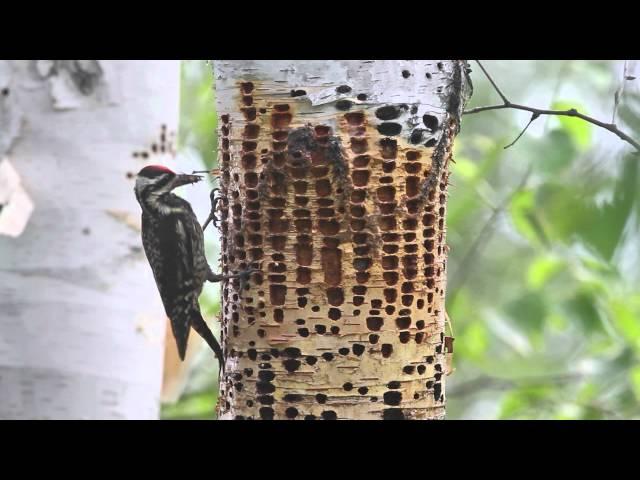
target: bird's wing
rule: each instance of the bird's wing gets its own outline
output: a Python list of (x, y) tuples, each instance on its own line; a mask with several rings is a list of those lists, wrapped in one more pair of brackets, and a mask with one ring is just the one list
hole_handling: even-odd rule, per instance
[(189, 221), (182, 217), (173, 215), (162, 220), (159, 238), (159, 245), (163, 260), (154, 270), (158, 287), (167, 315), (170, 319), (172, 330), (177, 346), (180, 357), (184, 359), (194, 310), (198, 310), (197, 298), (199, 294), (199, 287), (195, 285), (196, 279), (194, 270), (193, 247), (190, 230), (185, 224)]
[(185, 225), (185, 220), (179, 216), (172, 216), (160, 219), (153, 219), (143, 214), (143, 246), (153, 272), (167, 315), (172, 318), (177, 301), (184, 299), (194, 288), (194, 260), (193, 241), (190, 237), (189, 230)]

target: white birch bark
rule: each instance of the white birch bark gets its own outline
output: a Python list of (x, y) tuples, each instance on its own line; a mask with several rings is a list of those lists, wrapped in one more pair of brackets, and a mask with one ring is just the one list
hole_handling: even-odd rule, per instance
[(139, 229), (140, 211), (133, 194), (134, 174), (147, 163), (171, 163), (173, 134), (177, 129), (179, 101), (179, 61), (0, 61), (0, 158), (6, 156), (20, 176), (22, 185), (33, 201), (35, 207), (23, 233), (17, 238), (0, 235), (0, 419), (158, 419), (166, 321), (152, 275), (142, 251)]

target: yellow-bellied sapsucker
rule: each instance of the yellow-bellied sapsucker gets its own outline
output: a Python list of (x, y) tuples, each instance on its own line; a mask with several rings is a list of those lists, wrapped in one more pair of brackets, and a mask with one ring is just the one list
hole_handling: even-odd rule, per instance
[(183, 185), (195, 183), (203, 179), (199, 175), (177, 174), (164, 166), (152, 165), (145, 167), (138, 173), (135, 186), (135, 195), (142, 209), (142, 241), (145, 253), (151, 267), (166, 313), (170, 320), (173, 333), (181, 360), (185, 358), (188, 338), (191, 326), (204, 339), (216, 355), (220, 363), (220, 369), (224, 368), (223, 352), (218, 342), (201, 315), (198, 299), (202, 291), (205, 281), (217, 282), (232, 278), (240, 278), (244, 281), (254, 269), (232, 275), (218, 275), (212, 271), (205, 257), (203, 231), (189, 203), (172, 193), (173, 189)]

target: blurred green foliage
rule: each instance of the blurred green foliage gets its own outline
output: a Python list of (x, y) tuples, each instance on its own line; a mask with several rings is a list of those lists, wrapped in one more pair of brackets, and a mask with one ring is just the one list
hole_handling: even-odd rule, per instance
[(193, 393), (184, 394), (176, 404), (172, 405), (164, 405), (162, 411), (162, 418), (168, 420), (176, 419), (183, 420), (209, 420), (215, 418), (214, 407), (217, 401), (217, 391), (215, 386), (209, 386)]
[[(609, 132), (574, 118), (541, 116), (513, 147), (503, 148), (515, 139), (531, 116), (524, 111), (498, 110), (463, 116), (462, 130), (456, 141), (447, 220), (449, 246), (447, 308), (455, 332), (454, 374), (447, 379), (448, 418), (574, 419), (640, 418), (640, 186), (638, 158), (631, 147)], [(574, 109), (608, 122), (613, 117), (614, 93), (623, 82), (621, 61), (492, 61), (483, 63), (511, 101), (541, 108)], [(202, 62), (185, 62), (180, 140), (200, 151), (206, 165), (211, 165), (215, 156), (215, 121), (210, 66)], [(211, 418), (215, 382), (210, 379), (200, 391), (190, 392), (178, 404), (164, 408), (165, 418)], [(626, 82), (616, 121), (631, 137), (640, 138), (640, 95), (633, 79)], [(473, 68), (474, 94), (468, 107), (501, 103), (479, 68)]]
[(217, 118), (215, 108), (215, 99), (211, 69), (211, 65), (203, 61), (183, 61), (181, 65), (181, 84), (179, 134), (179, 144), (185, 148), (191, 148), (197, 151), (200, 155), (204, 164), (211, 169), (216, 163), (217, 133)]

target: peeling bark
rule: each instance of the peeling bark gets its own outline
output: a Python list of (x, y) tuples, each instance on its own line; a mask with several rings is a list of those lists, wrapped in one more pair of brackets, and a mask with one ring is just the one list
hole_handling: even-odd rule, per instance
[(0, 160), (8, 153), (19, 136), (23, 121), (23, 113), (16, 100), (16, 95), (12, 91), (14, 86), (13, 79), (13, 72), (10, 61), (0, 60)]
[(222, 288), (222, 329), (227, 371), (220, 384), (219, 417), (225, 419), (442, 419), (445, 413), (444, 377), (450, 358), (445, 346), (446, 229), (445, 224), (448, 170), (453, 140), (458, 131), (466, 91), (463, 61), (216, 61), (214, 67), (219, 128), (219, 162), (221, 169), (222, 266), (225, 274), (249, 267), (261, 268), (241, 290), (236, 280)]
[(47, 80), (54, 108), (60, 110), (67, 110), (79, 108), (84, 108), (97, 104), (117, 104), (120, 97), (119, 84), (111, 63), (97, 60), (40, 60), (36, 62), (35, 68), (39, 76)]
[[(166, 137), (176, 130), (179, 104), (179, 61), (9, 61), (0, 63), (0, 88), (9, 87), (8, 95), (0, 96), (0, 149), (10, 144), (8, 155), (24, 186), (36, 206), (22, 234), (17, 239), (0, 235), (0, 419), (158, 419), (166, 319), (155, 284), (141, 247), (139, 228), (140, 210), (133, 193), (134, 174), (147, 163), (166, 163), (170, 160), (157, 136)], [(117, 106), (102, 93), (116, 91), (120, 81), (123, 95)], [(19, 135), (10, 133), (1, 126), (19, 124), (18, 115), (26, 118)], [(7, 96), (13, 103), (11, 109), (3, 109)]]

